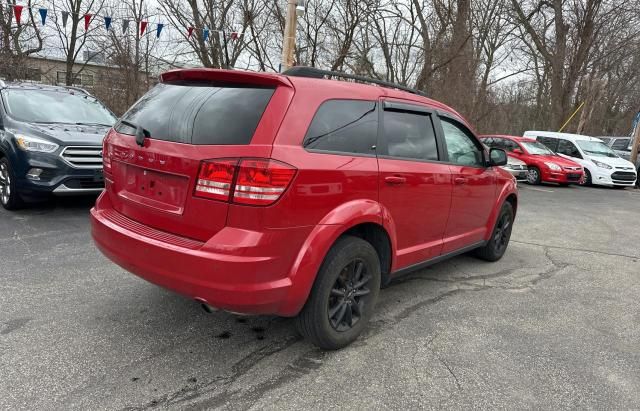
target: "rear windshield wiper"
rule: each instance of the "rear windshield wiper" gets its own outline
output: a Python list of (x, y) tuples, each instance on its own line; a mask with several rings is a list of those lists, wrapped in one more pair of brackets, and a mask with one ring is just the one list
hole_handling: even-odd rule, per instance
[(136, 142), (139, 146), (143, 147), (144, 145), (144, 139), (147, 138), (151, 137), (151, 135), (149, 131), (140, 126), (128, 121), (124, 120), (120, 120), (120, 123), (136, 130), (135, 132)]

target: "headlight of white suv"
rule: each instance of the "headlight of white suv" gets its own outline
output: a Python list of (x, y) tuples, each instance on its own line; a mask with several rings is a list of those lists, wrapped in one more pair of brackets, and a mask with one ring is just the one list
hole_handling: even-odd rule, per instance
[(612, 166), (609, 165), (602, 162), (596, 160), (592, 160), (592, 161), (596, 166), (607, 169), (612, 169)]
[(561, 169), (562, 168), (558, 165), (552, 162), (545, 162), (545, 166), (546, 165), (552, 170), (556, 171), (560, 171)]
[(58, 144), (38, 138), (24, 135), (20, 134), (15, 134), (15, 140), (18, 147), (19, 148), (25, 151), (39, 152), (50, 153), (55, 151), (59, 148)]

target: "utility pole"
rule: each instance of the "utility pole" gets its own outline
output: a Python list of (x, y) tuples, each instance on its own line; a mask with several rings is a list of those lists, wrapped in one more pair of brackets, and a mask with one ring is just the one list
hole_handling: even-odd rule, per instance
[(283, 43), (281, 65), (281, 72), (285, 71), (293, 65), (293, 59), (295, 47), (295, 41), (297, 21), (296, 7), (297, 3), (296, 0), (288, 0), (287, 7), (287, 11), (285, 21), (285, 27), (283, 39)]

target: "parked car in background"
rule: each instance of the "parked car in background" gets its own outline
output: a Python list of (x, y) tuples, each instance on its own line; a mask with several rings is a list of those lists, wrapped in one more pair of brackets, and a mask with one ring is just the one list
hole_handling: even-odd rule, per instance
[(601, 140), (608, 146), (617, 154), (622, 158), (629, 160), (631, 152), (631, 137), (620, 137), (598, 136), (597, 138)]
[(210, 311), (211, 307), (241, 313), (295, 316), (298, 329), (309, 340), (325, 349), (341, 348), (356, 339), (372, 315), (380, 287), (396, 276), (470, 250), (489, 262), (501, 258), (506, 250), (517, 208), (517, 187), (511, 175), (500, 168), (508, 162), (504, 150), (485, 150), (464, 119), (450, 108), (401, 86), (365, 79), (380, 86), (324, 79), (324, 75), (364, 79), (300, 66), (281, 74), (205, 69), (176, 70), (162, 74), (160, 83), (139, 100), (109, 133), (104, 142), (104, 167), (106, 187), (91, 212), (93, 238), (99, 249), (111, 260), (146, 280), (193, 298)]
[(632, 163), (620, 157), (600, 139), (594, 137), (565, 133), (538, 131), (527, 131), (523, 134), (527, 137), (535, 138), (552, 150), (567, 158), (575, 161), (584, 167), (585, 171), (584, 183), (588, 185), (592, 184), (616, 187), (625, 187), (634, 186), (637, 178), (636, 168)]
[(25, 201), (43, 199), (50, 195), (65, 195), (99, 193), (104, 187), (102, 171), (102, 140), (107, 131), (116, 122), (116, 117), (95, 98), (83, 90), (72, 87), (47, 86), (28, 83), (5, 83), (0, 80), (0, 202), (4, 208), (11, 210), (21, 207)]
[[(507, 156), (507, 164), (500, 167), (511, 174), (518, 181), (527, 181), (527, 173), (528, 169), (526, 163), (511, 156)], [(490, 147), (483, 143), (484, 147), (488, 150), (490, 150)]]
[(549, 183), (556, 183), (565, 186), (579, 183), (583, 177), (583, 170), (581, 166), (575, 162), (567, 159), (558, 155), (534, 139), (505, 135), (484, 135), (480, 137), (488, 147), (505, 149), (509, 156), (524, 162), (527, 166), (528, 170), (526, 179), (528, 183), (532, 184)]

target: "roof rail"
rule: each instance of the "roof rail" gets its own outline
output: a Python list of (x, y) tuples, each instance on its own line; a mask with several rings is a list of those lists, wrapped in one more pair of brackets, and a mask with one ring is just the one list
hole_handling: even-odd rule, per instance
[(427, 97), (426, 93), (412, 88), (394, 83), (362, 76), (332, 71), (324, 70), (306, 66), (295, 66), (282, 73), (287, 76), (316, 78), (321, 79), (327, 77), (329, 78), (334, 77), (352, 80), (356, 82), (366, 83), (378, 85), (383, 87), (396, 89), (422, 96)]
[(66, 88), (72, 90), (78, 91), (83, 93), (87, 95), (90, 95), (90, 93), (86, 90), (82, 88), (74, 86), (63, 86)]

